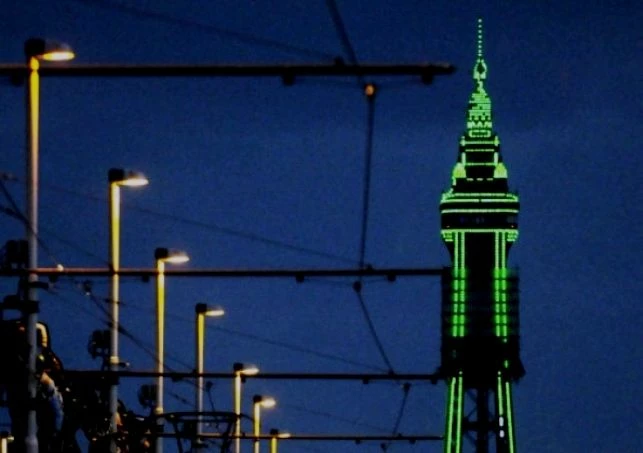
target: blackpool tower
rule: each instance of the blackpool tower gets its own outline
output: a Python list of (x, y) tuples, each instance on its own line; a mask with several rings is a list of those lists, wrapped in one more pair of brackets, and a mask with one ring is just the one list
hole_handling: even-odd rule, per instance
[(518, 236), (519, 198), (509, 190), (507, 169), (502, 160), (499, 137), (493, 130), (491, 101), (485, 87), (488, 72), (483, 51), (482, 22), (479, 18), (477, 33), (477, 56), (473, 70), (474, 89), (470, 97), (466, 118), (466, 129), (459, 142), (458, 159), (453, 169), (451, 186), (442, 196), (440, 204), (441, 235), (451, 255), (452, 265), (443, 277), (441, 371), (448, 386), (444, 448), (445, 453), (460, 453), (464, 451), (512, 453), (516, 451), (515, 426), (512, 399), (512, 384), (525, 374), (519, 355), (518, 274), (507, 266), (508, 252)]

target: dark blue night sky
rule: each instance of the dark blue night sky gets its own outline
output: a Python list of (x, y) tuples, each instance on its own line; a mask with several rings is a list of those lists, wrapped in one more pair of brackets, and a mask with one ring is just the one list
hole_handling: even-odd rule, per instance
[[(522, 358), (528, 374), (514, 389), (519, 452), (638, 452), (643, 429), (642, 276), (642, 211), (643, 11), (634, 1), (573, 2), (371, 1), (336, 1), (359, 62), (412, 63), (447, 60), (459, 70), (426, 86), (411, 77), (368, 78), (380, 86), (376, 102), (366, 261), (376, 267), (441, 267), (450, 263), (439, 233), (438, 202), (449, 183), (472, 86), (476, 17), (484, 17), (488, 90), (511, 186), (521, 197), (520, 236), (510, 255), (521, 274)], [(43, 78), (41, 114), (41, 236), (47, 248), (40, 251), (40, 265), (105, 267), (108, 252), (107, 171), (111, 166), (139, 169), (151, 179), (148, 188), (123, 191), (122, 267), (153, 267), (153, 249), (164, 246), (188, 250), (193, 268), (346, 268), (359, 262), (367, 107), (361, 87), (354, 78), (303, 78), (286, 88), (279, 79), (201, 79)], [(76, 63), (331, 63), (336, 55), (347, 59), (325, 2), (82, 0), (4, 0), (0, 22), (0, 65), (23, 62), (23, 40), (35, 35), (68, 41), (78, 53)], [(178, 279), (168, 280), (167, 365), (186, 372), (193, 368), (193, 307), (198, 301), (224, 305), (227, 316), (207, 324), (207, 370), (230, 372), (233, 362), (253, 362), (266, 372), (384, 372), (388, 369), (371, 335), (349, 278), (317, 281)], [(285, 382), (250, 380), (244, 389), (244, 410), (249, 412), (252, 393), (273, 394), (279, 405), (264, 415), (264, 426), (300, 433), (391, 433), (402, 401), (402, 383)], [(436, 278), (398, 278), (396, 283), (366, 278), (362, 295), (387, 355), (397, 373), (430, 373), (439, 365), (440, 285)], [(84, 347), (92, 330), (107, 327), (104, 314), (71, 280), (62, 279), (42, 297), (42, 318), (50, 325), (54, 348), (67, 368), (97, 368)], [(0, 170), (13, 197), (24, 207), (25, 139), (24, 88), (0, 84)], [(444, 429), (445, 385), (413, 384), (398, 430), (405, 434), (441, 434)], [(154, 284), (131, 279), (122, 282), (122, 324), (144, 344), (154, 345)], [(282, 443), (280, 451), (377, 452), (381, 445)], [(155, 361), (129, 339), (122, 338), (121, 355), (137, 370), (152, 370)], [(190, 410), (193, 388), (186, 382), (168, 384), (168, 391), (188, 400), (188, 405), (167, 394), (166, 410)], [(231, 410), (231, 383), (215, 381), (212, 393), (216, 409)], [(24, 235), (20, 221), (5, 215), (0, 223), (1, 242)], [(131, 380), (120, 387), (125, 404), (139, 412), (135, 389), (146, 380)], [(395, 444), (388, 451), (438, 452), (441, 443)], [(93, 279), (94, 295), (108, 297), (108, 280)], [(0, 283), (4, 295), (15, 291), (16, 281), (5, 277)], [(298, 47), (288, 51), (267, 41)]]

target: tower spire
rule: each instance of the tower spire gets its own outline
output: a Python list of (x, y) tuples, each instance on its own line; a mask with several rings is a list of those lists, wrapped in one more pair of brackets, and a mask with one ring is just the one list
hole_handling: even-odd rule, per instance
[(487, 68), (486, 63), (484, 59), (483, 48), (483, 22), (482, 18), (478, 18), (477, 27), (477, 58), (474, 66), (473, 75), (474, 80), (476, 81), (478, 86), (481, 86), (487, 75)]
[(467, 130), (466, 134), (470, 137), (491, 137), (492, 131), (491, 101), (484, 87), (484, 82), (487, 77), (487, 66), (484, 59), (483, 46), (483, 20), (479, 18), (477, 24), (477, 57), (473, 69), (473, 78), (475, 82), (475, 86), (470, 98), (467, 116)]
[(478, 52), (477, 53), (478, 58), (482, 58), (483, 56), (483, 22), (482, 18), (478, 18), (478, 25), (477, 44), (477, 48)]

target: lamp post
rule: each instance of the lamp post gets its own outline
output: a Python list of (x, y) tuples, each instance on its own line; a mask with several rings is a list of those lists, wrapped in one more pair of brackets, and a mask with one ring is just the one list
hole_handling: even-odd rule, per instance
[(271, 397), (267, 397), (260, 395), (253, 395), (253, 433), (255, 437), (253, 441), (254, 445), (254, 453), (259, 453), (260, 449), (260, 443), (258, 437), (260, 435), (261, 427), (260, 416), (261, 412), (261, 408), (273, 408), (276, 404), (276, 400)]
[(245, 365), (242, 363), (233, 363), (234, 383), (234, 402), (235, 424), (235, 453), (240, 453), (241, 417), (241, 394), (242, 376), (256, 375), (260, 370), (254, 365)]
[[(156, 296), (157, 320), (157, 333), (156, 337), (157, 351), (156, 363), (157, 381), (157, 386), (156, 403), (154, 412), (157, 417), (157, 430), (161, 433), (163, 426), (163, 421), (161, 417), (164, 411), (163, 406), (163, 390), (164, 378), (162, 374), (164, 371), (164, 323), (165, 301), (165, 263), (180, 264), (190, 260), (186, 252), (164, 248), (157, 248), (154, 255), (155, 257), (157, 273)], [(163, 436), (156, 436), (156, 453), (162, 453), (163, 445)]]
[[(143, 173), (113, 168), (108, 171), (109, 195), (109, 229), (110, 233), (109, 248), (109, 254), (110, 258), (109, 265), (112, 271), (110, 296), (111, 314), (110, 353), (109, 361), (110, 371), (114, 372), (118, 370), (120, 364), (118, 336), (119, 324), (119, 277), (118, 273), (120, 265), (120, 186), (132, 187), (143, 186), (149, 183)], [(118, 381), (114, 376), (110, 388), (109, 410), (110, 414), (110, 433), (115, 434), (117, 430)], [(110, 451), (114, 452), (116, 448), (113, 435), (110, 445)]]
[[(38, 190), (39, 168), (39, 97), (40, 85), (39, 72), (40, 60), (53, 61), (66, 61), (74, 58), (74, 53), (68, 45), (45, 40), (38, 38), (31, 38), (25, 42), (24, 47), (28, 72), (26, 99), (27, 110), (26, 131), (27, 163), (26, 167), (27, 177), (27, 220), (26, 231), (28, 250), (27, 266), (30, 272), (28, 274), (26, 299), (29, 304), (26, 310), (27, 316), (27, 342), (29, 349), (27, 364), (27, 384), (28, 400), (33, 401), (36, 396), (36, 347), (37, 339), (36, 334), (38, 294), (37, 295), (38, 275), (32, 271), (38, 267)], [(33, 405), (29, 405), (27, 420), (27, 432), (24, 440), (26, 453), (38, 453), (36, 410)]]
[(225, 313), (224, 309), (220, 307), (209, 307), (203, 303), (199, 303), (195, 305), (196, 325), (196, 352), (196, 365), (195, 369), (197, 374), (197, 384), (195, 390), (195, 401), (197, 416), (197, 420), (196, 435), (197, 433), (196, 445), (200, 441), (199, 437), (202, 432), (202, 425), (203, 399), (204, 379), (202, 375), (204, 371), (204, 355), (205, 333), (205, 317), (222, 317)]
[(278, 429), (271, 429), (270, 432), (271, 439), (270, 440), (270, 453), (277, 453), (278, 449), (278, 439), (283, 438), (287, 438), (291, 436), (290, 434), (286, 432), (280, 433)]

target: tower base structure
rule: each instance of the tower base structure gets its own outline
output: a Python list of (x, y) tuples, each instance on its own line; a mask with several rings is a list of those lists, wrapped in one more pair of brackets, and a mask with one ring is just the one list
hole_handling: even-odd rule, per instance
[(476, 453), (514, 453), (516, 449), (513, 409), (512, 384), (524, 375), (524, 369), (519, 357), (518, 316), (518, 276), (515, 270), (497, 269), (489, 276), (487, 272), (447, 268), (443, 274), (442, 333), (442, 362), (441, 371), (447, 383), (447, 403), (444, 453), (461, 453), (471, 446)]

